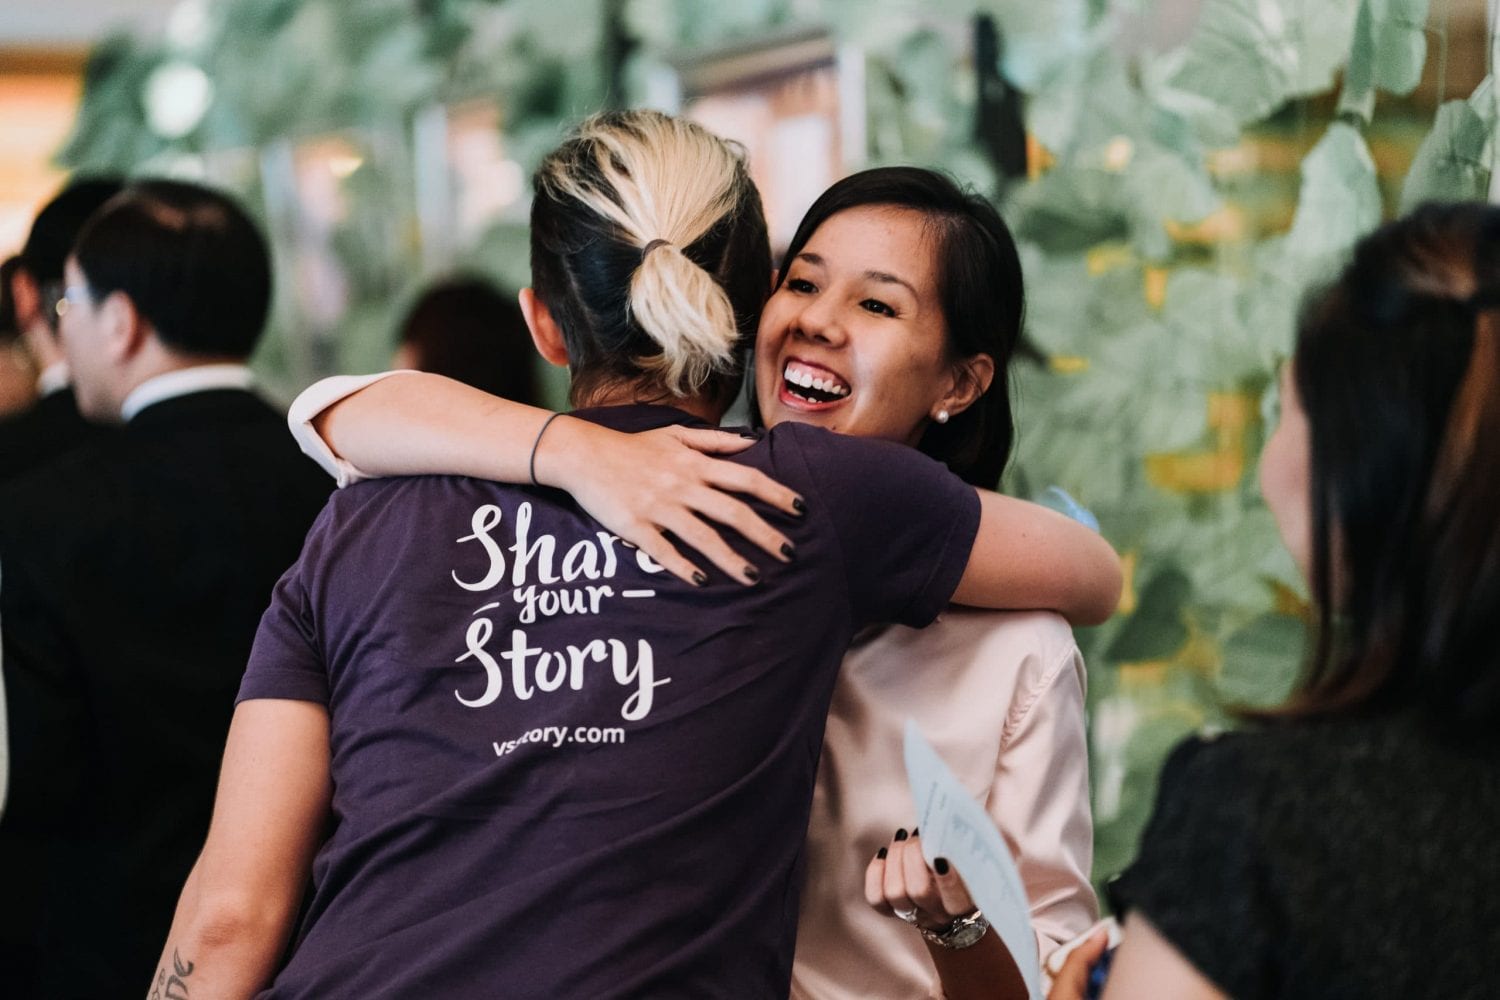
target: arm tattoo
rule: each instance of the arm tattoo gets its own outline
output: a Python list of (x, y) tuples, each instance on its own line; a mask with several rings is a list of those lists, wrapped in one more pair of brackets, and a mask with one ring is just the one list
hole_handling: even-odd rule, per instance
[(194, 972), (195, 962), (183, 962), (176, 948), (174, 948), (172, 960), (173, 971), (169, 974), (165, 966), (159, 969), (156, 980), (148, 1000), (188, 1000), (189, 994), (186, 980)]

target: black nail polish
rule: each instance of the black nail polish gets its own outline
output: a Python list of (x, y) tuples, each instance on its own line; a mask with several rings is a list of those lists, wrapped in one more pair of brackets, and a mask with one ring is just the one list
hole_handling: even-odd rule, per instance
[(938, 858), (934, 860), (934, 871), (941, 876), (945, 876), (949, 873), (950, 867), (949, 862), (944, 858)]
[(911, 832), (910, 836), (914, 838), (918, 836), (919, 828), (914, 827)]
[(797, 497), (792, 500), (792, 505), (795, 511), (799, 514), (805, 514), (807, 509), (805, 502), (801, 497)]
[(760, 572), (754, 567), (748, 565), (744, 567), (743, 573), (745, 577), (753, 582), (760, 580)]
[(706, 585), (708, 581), (706, 574), (701, 571), (694, 571), (692, 578), (694, 585), (701, 587)]
[(782, 555), (788, 559), (795, 557), (795, 547), (790, 543), (782, 543), (780, 550)]
[(904, 828), (898, 828), (893, 839), (898, 842), (907, 840), (909, 835)]
[(739, 436), (748, 440), (759, 440), (759, 435), (753, 432), (747, 431), (740, 431)]
[(877, 851), (876, 859), (886, 859), (888, 854), (888, 849), (883, 846)]

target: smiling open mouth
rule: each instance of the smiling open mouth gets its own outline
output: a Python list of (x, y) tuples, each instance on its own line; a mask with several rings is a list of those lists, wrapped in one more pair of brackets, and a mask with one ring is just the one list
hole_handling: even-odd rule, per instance
[(849, 396), (851, 387), (840, 378), (825, 370), (813, 369), (794, 361), (787, 363), (783, 373), (784, 387), (789, 395), (807, 402), (817, 404), (834, 402)]

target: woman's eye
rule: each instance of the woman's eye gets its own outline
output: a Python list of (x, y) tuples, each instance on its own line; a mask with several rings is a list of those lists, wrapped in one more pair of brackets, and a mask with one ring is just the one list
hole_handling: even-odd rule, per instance
[(809, 293), (815, 291), (815, 286), (810, 282), (804, 279), (798, 278), (789, 278), (786, 284), (789, 290), (799, 293)]
[(890, 317), (894, 317), (896, 313), (894, 309), (885, 303), (874, 299), (866, 299), (861, 304), (862, 308), (874, 313)]

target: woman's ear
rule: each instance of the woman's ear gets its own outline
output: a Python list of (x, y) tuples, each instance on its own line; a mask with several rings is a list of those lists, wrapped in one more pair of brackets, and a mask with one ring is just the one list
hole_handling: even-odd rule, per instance
[(525, 321), (537, 350), (546, 361), (554, 366), (567, 367), (569, 360), (566, 345), (560, 329), (546, 304), (538, 298), (531, 287), (524, 287), (519, 294), (519, 305)]
[(988, 390), (996, 374), (994, 359), (988, 354), (978, 353), (953, 364), (949, 389), (934, 408), (934, 414), (940, 409), (953, 416), (966, 410)]

